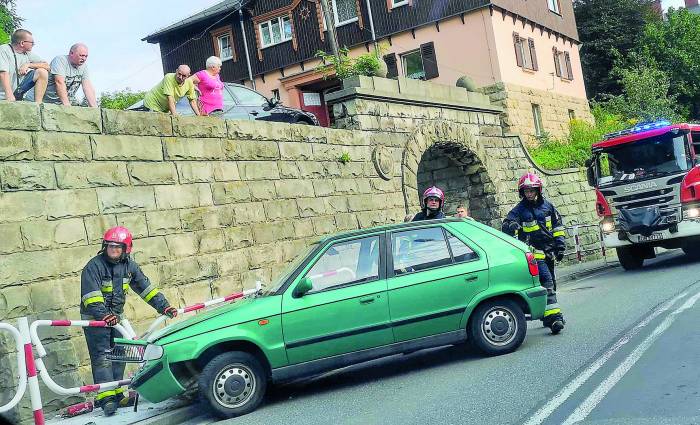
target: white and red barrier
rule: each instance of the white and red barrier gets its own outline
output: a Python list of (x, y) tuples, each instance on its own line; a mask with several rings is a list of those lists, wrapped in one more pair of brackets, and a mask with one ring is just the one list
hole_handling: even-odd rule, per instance
[[(603, 240), (602, 232), (597, 224), (590, 224), (586, 225), (577, 225), (566, 227), (567, 232), (574, 240), (574, 250), (572, 251), (565, 252), (565, 255), (575, 255), (577, 260), (579, 263), (584, 261), (584, 256), (594, 252), (599, 251), (604, 259), (606, 259), (606, 252)], [(598, 228), (598, 233), (600, 248), (584, 249), (581, 243), (580, 236), (580, 228), (591, 228), (593, 227)]]
[[(16, 343), (18, 371), (19, 375), (17, 391), (12, 399), (4, 405), (0, 406), (0, 413), (7, 412), (17, 405), (24, 395), (27, 387), (26, 351), (25, 350), (24, 340), (18, 329), (6, 323), (0, 323), (0, 330), (4, 330), (11, 333)], [(31, 344), (29, 340), (29, 350), (31, 350)]]

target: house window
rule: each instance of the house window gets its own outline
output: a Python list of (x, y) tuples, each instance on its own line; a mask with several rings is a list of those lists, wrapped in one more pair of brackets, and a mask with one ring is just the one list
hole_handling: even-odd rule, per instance
[(280, 93), (279, 89), (273, 89), (272, 92), (272, 97), (277, 100), (280, 100)]
[(356, 0), (333, 0), (332, 4), (335, 21), (336, 26), (344, 25), (358, 20), (358, 13), (357, 9)]
[(547, 0), (548, 4), (549, 10), (555, 13), (560, 14), (560, 9), (559, 0)]
[(569, 120), (574, 120), (576, 119), (576, 115), (574, 110), (570, 109), (568, 111)]
[(524, 69), (536, 71), (538, 70), (537, 56), (536, 55), (534, 40), (531, 38), (528, 39), (520, 37), (517, 33), (513, 33), (516, 58), (516, 62), (518, 66)]
[(219, 57), (222, 61), (229, 60), (237, 61), (233, 40), (233, 33), (230, 27), (223, 27), (225, 28), (220, 28), (211, 32), (215, 56)]
[(540, 106), (537, 104), (532, 104), (532, 109), (535, 131), (535, 136), (540, 137), (544, 135), (543, 129)]
[(423, 65), (423, 61), (420, 49), (410, 52), (401, 55), (403, 71), (406, 78), (425, 80), (425, 71)]
[(573, 74), (571, 61), (569, 52), (560, 51), (556, 48), (554, 48), (554, 58), (555, 72), (557, 76), (563, 79), (568, 80), (573, 80)]
[(263, 47), (268, 47), (292, 39), (292, 27), (290, 19), (288, 16), (282, 16), (270, 20), (259, 24), (260, 33)]
[(409, 4), (409, 0), (390, 0), (391, 8), (395, 8), (401, 6), (403, 6)]

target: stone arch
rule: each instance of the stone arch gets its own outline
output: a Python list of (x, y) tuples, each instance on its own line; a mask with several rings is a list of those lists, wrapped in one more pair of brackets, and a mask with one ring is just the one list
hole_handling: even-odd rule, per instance
[(453, 128), (425, 128), (409, 139), (402, 159), (402, 182), (405, 204), (407, 213), (414, 213), (420, 209), (420, 197), (424, 189), (435, 184), (445, 190), (447, 198), (445, 209), (448, 215), (454, 214), (458, 203), (464, 203), (470, 210), (471, 216), (479, 221), (489, 225), (498, 225), (500, 219), (496, 196), (496, 187), (484, 160), (484, 150), (479, 148), (477, 143), (478, 137), (468, 129), (451, 127)]

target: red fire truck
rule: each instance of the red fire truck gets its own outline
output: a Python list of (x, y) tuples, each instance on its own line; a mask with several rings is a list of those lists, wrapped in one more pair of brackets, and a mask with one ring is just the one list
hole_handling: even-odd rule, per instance
[(668, 120), (650, 123), (642, 123), (628, 129), (606, 135), (603, 140), (592, 145), (592, 158), (587, 161), (588, 183), (597, 190), (596, 212), (601, 219), (600, 226), (605, 247), (616, 249), (620, 262), (626, 271), (643, 267), (644, 260), (655, 257), (655, 247), (680, 248), (689, 256), (700, 259), (700, 124), (671, 124)]

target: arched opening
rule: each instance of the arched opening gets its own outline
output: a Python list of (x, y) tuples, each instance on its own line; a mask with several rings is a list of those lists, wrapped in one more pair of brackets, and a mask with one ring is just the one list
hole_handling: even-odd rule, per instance
[(495, 211), (493, 207), (495, 202), (494, 196), (484, 186), (492, 182), (479, 158), (465, 146), (452, 142), (437, 142), (424, 151), (419, 161), (416, 175), (418, 196), (419, 200), (424, 190), (433, 185), (438, 187), (446, 193), (445, 214), (453, 217), (458, 206), (463, 205), (469, 210), (471, 217), (481, 222), (490, 224), (494, 218)]

